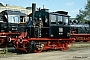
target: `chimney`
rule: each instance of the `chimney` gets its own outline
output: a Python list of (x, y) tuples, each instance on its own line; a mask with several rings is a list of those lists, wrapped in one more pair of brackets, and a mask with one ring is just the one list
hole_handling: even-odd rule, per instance
[(36, 4), (34, 3), (32, 3), (32, 19), (34, 22), (34, 17), (36, 9)]

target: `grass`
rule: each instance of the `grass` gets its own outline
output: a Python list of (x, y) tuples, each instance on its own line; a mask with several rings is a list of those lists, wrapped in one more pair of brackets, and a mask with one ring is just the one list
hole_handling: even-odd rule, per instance
[(0, 53), (0, 58), (11, 57), (17, 55), (14, 53), (9, 52), (7, 53)]

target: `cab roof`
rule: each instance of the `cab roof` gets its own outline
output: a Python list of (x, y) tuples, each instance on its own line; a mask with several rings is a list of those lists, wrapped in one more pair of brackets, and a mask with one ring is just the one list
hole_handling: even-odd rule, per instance
[(1, 12), (2, 14), (13, 15), (25, 16), (27, 15), (24, 13), (19, 12), (21, 11), (13, 11), (9, 10), (5, 10)]

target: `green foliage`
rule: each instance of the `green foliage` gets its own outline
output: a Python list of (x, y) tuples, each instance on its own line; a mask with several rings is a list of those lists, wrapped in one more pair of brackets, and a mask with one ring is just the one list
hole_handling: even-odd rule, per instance
[(87, 0), (87, 4), (85, 6), (84, 10), (79, 10), (79, 14), (76, 15), (76, 19), (80, 21), (85, 22), (88, 20), (90, 20), (90, 0)]

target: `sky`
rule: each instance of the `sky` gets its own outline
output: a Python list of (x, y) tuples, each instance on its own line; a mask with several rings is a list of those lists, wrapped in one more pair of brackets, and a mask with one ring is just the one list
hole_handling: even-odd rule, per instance
[(45, 8), (49, 9), (50, 12), (60, 11), (58, 10), (63, 11), (67, 11), (71, 17), (71, 18), (75, 18), (77, 14), (78, 14), (80, 9), (84, 9), (84, 8), (86, 4), (87, 0), (0, 0), (0, 3), (3, 3), (4, 5), (9, 4), (12, 6), (14, 5), (15, 6), (21, 6), (25, 8), (26, 7), (30, 6), (31, 8), (32, 4), (32, 3), (36, 3), (36, 7), (38, 8), (40, 8), (38, 7), (43, 8), (43, 4), (45, 7)]

